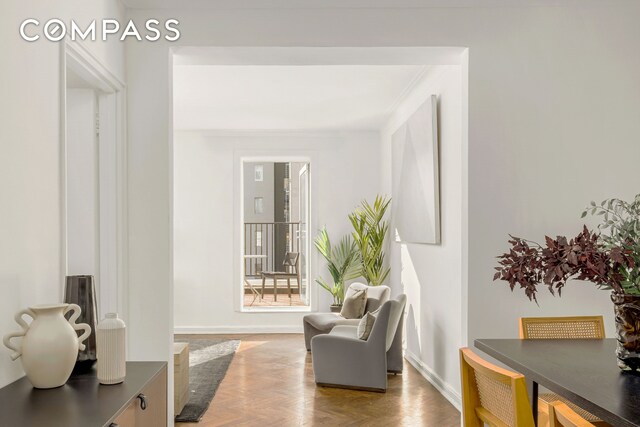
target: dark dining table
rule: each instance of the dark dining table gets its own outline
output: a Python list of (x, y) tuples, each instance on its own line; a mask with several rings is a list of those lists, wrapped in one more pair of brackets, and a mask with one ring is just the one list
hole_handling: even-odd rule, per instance
[(571, 401), (613, 426), (620, 427), (633, 427), (640, 426), (640, 374), (621, 371), (617, 366), (615, 353), (616, 339), (545, 340), (501, 339), (479, 339), (474, 342), (476, 348), (491, 356), (512, 369), (524, 375), (531, 384), (530, 391), (531, 404), (537, 421), (538, 384)]

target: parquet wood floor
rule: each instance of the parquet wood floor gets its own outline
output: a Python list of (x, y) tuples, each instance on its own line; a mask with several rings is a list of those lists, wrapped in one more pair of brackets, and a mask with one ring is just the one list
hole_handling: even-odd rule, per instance
[[(258, 334), (254, 335), (218, 335), (212, 336), (240, 339), (241, 343), (227, 373), (202, 421), (198, 424), (176, 423), (176, 427), (255, 426), (347, 426), (413, 426), (460, 427), (460, 414), (445, 398), (412, 367), (406, 361), (403, 375), (389, 376), (389, 387), (387, 393), (379, 393), (317, 387), (314, 380), (310, 354), (304, 348), (303, 336), (298, 334)], [(207, 336), (192, 336), (203, 338)]]

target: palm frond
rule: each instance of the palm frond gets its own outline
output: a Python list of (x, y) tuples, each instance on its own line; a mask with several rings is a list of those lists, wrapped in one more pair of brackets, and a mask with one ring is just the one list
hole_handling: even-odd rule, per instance
[(322, 256), (327, 260), (329, 260), (331, 255), (332, 250), (329, 235), (324, 227), (319, 233), (315, 240), (314, 239), (314, 244)]
[(361, 270), (360, 256), (356, 246), (349, 236), (344, 236), (336, 246), (332, 246), (328, 233), (324, 227), (314, 241), (316, 247), (326, 260), (326, 266), (333, 280), (333, 284), (329, 284), (321, 278), (315, 280), (322, 287), (331, 293), (334, 298), (334, 302), (339, 303), (343, 302), (344, 292), (344, 282), (360, 276)]
[(372, 204), (365, 200), (348, 216), (353, 228), (352, 234), (355, 242), (360, 252), (361, 266), (362, 274), (370, 285), (378, 285), (382, 284), (389, 274), (389, 269), (384, 267), (384, 247), (385, 241), (388, 231), (388, 222), (384, 219), (388, 208), (390, 205), (391, 199), (378, 195)]

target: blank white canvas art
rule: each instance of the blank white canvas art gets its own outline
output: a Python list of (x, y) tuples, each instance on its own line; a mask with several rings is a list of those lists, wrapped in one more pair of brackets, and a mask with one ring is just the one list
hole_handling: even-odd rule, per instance
[(393, 229), (396, 241), (408, 243), (439, 244), (440, 240), (439, 174), (438, 163), (437, 96), (432, 94), (392, 136), (392, 207)]

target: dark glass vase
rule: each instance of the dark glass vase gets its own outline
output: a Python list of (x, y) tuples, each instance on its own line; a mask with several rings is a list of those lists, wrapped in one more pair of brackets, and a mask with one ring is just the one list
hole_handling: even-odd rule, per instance
[(72, 375), (81, 374), (85, 373), (91, 370), (97, 359), (96, 346), (96, 327), (98, 318), (95, 288), (94, 277), (90, 275), (78, 275), (74, 276), (67, 276), (65, 285), (64, 302), (76, 304), (81, 307), (81, 313), (76, 323), (87, 323), (91, 328), (91, 333), (85, 342), (85, 350), (79, 351), (77, 360)]
[(616, 353), (618, 366), (624, 371), (640, 372), (640, 296), (613, 293), (611, 296), (614, 306), (617, 344)]

